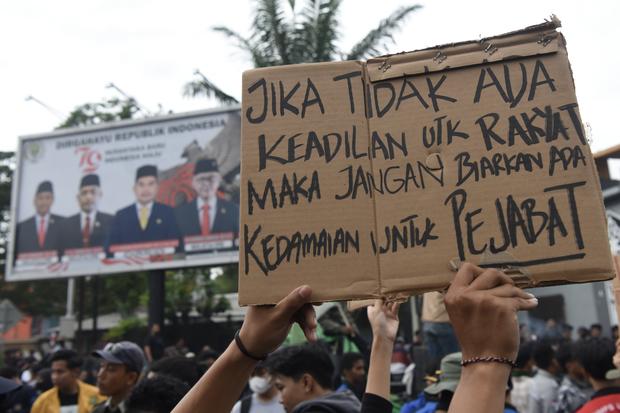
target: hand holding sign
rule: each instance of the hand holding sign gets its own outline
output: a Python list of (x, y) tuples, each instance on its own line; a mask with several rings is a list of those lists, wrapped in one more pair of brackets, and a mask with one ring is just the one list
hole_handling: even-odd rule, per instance
[(466, 262), (461, 267), (451, 285), (445, 298), (446, 307), (461, 346), (464, 360), (476, 357), (501, 357), (513, 360), (517, 354), (519, 343), (519, 332), (516, 314), (517, 310), (527, 310), (536, 307), (538, 300), (532, 295), (514, 286), (514, 282), (505, 274), (495, 269), (484, 270)]
[(275, 306), (250, 306), (239, 334), (240, 339), (250, 354), (258, 356), (263, 356), (275, 350), (285, 339), (293, 323), (297, 322), (303, 330), (306, 337), (309, 341), (315, 341), (317, 324), (314, 309), (310, 301), (312, 290), (307, 286), (302, 286), (295, 289)]

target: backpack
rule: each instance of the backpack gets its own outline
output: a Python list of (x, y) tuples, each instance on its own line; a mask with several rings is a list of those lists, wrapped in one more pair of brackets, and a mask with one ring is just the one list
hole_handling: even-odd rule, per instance
[(241, 399), (240, 413), (249, 413), (252, 403), (252, 394), (251, 394)]

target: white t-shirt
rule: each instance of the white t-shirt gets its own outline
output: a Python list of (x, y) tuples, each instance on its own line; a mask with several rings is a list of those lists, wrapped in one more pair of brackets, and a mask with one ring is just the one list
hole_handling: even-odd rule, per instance
[[(267, 402), (264, 401), (258, 398), (256, 394), (252, 394), (252, 402), (250, 408), (249, 413), (286, 413), (283, 406), (280, 402), (279, 396), (274, 397), (274, 398)], [(240, 413), (241, 409), (241, 401), (238, 401), (234, 406), (231, 413)]]

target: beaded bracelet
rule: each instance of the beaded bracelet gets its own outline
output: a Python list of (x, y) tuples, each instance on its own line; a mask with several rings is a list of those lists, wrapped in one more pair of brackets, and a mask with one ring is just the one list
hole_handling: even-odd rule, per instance
[(242, 342), (239, 335), (240, 331), (241, 330), (237, 330), (234, 336), (234, 340), (237, 346), (241, 352), (243, 354), (247, 357), (256, 361), (262, 361), (266, 360), (267, 356), (268, 355), (266, 355), (262, 357), (256, 356), (250, 353)]
[(513, 360), (505, 357), (491, 356), (486, 356), (484, 357), (477, 357), (466, 359), (461, 361), (461, 366), (465, 367), (465, 366), (476, 363), (488, 362), (492, 362), (510, 365), (512, 368), (516, 367), (516, 362)]

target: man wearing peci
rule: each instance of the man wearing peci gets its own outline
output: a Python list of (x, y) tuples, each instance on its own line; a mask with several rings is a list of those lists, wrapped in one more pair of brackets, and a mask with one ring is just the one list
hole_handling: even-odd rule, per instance
[(236, 204), (218, 197), (217, 192), (222, 178), (219, 172), (217, 162), (213, 159), (200, 159), (196, 162), (192, 182), (192, 186), (198, 196), (192, 201), (175, 208), (175, 212), (181, 233), (185, 237), (189, 236), (206, 235), (222, 233), (232, 233), (236, 237), (239, 230), (239, 209)]
[(107, 245), (112, 246), (122, 244), (140, 243), (167, 240), (179, 240), (179, 233), (173, 210), (168, 206), (155, 201), (158, 191), (158, 171), (155, 165), (143, 165), (137, 169), (133, 190), (136, 197), (136, 202), (116, 212), (111, 226), (109, 238)]
[(34, 199), (35, 215), (17, 225), (16, 238), (17, 254), (21, 253), (47, 251), (60, 249), (60, 237), (61, 233), (60, 228), (61, 222), (64, 218), (60, 216), (50, 213), (51, 207), (54, 201), (53, 184), (49, 181), (43, 181), (38, 185)]
[(64, 249), (98, 247), (103, 246), (109, 230), (113, 217), (112, 215), (98, 211), (98, 204), (101, 198), (102, 194), (99, 176), (95, 174), (89, 174), (82, 177), (77, 197), (78, 203), (80, 208), (80, 212), (66, 219), (63, 225), (63, 241)]

